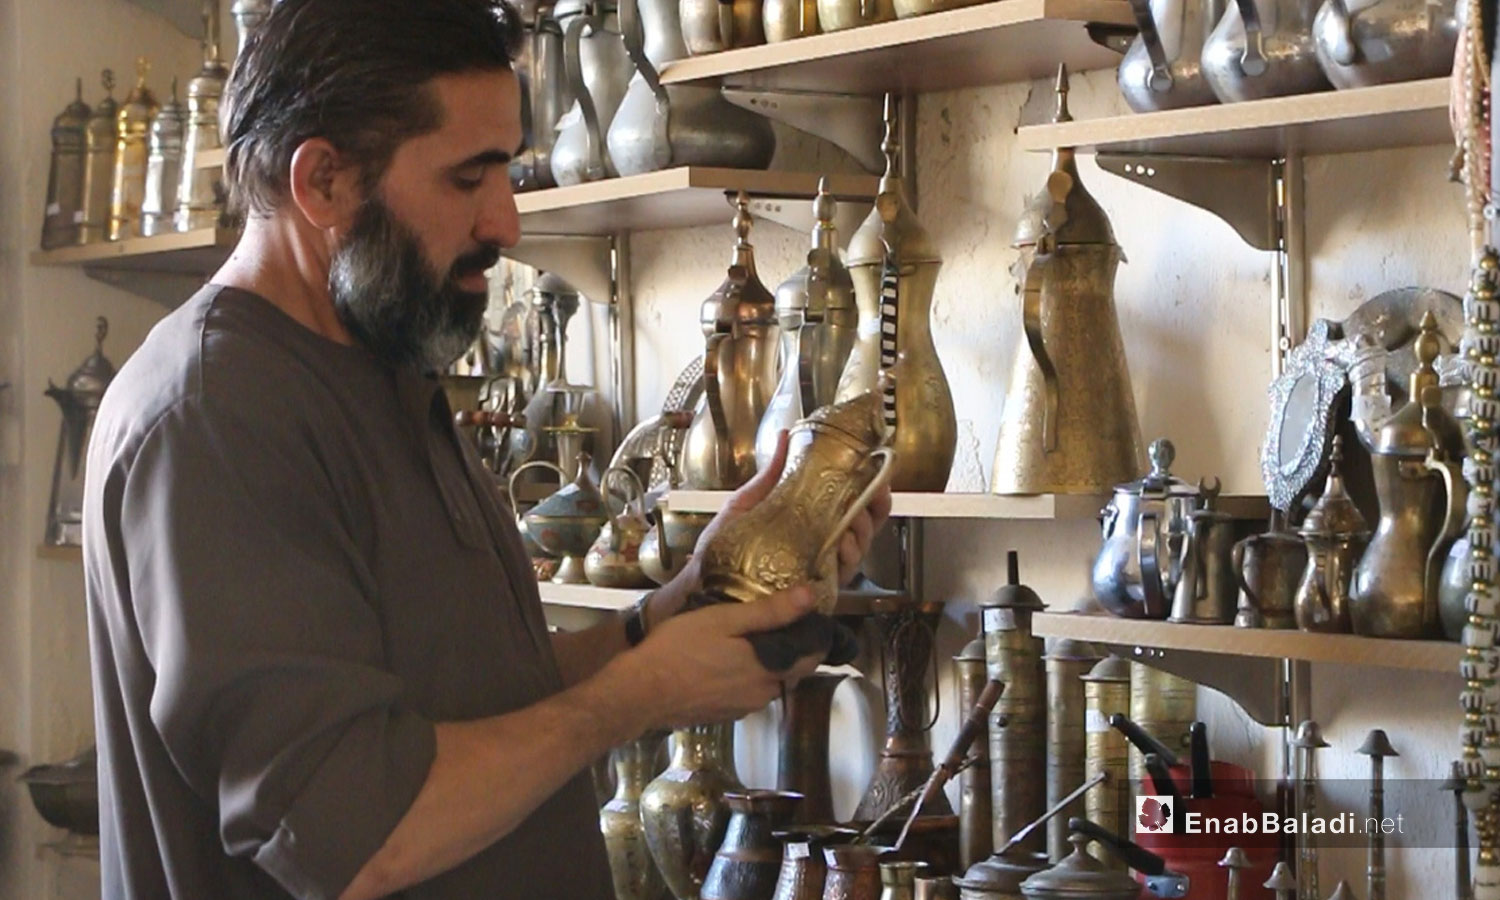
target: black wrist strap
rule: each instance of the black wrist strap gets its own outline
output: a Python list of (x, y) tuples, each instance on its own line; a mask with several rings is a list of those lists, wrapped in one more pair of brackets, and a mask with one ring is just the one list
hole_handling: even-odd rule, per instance
[(624, 622), (625, 637), (629, 647), (636, 647), (645, 640), (646, 632), (645, 609), (653, 593), (646, 593), (633, 606), (626, 611)]

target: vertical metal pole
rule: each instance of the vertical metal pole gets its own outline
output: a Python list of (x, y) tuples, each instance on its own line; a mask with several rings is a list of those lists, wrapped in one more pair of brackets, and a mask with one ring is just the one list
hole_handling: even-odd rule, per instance
[(1309, 312), (1306, 279), (1305, 208), (1305, 188), (1303, 160), (1301, 156), (1290, 156), (1282, 162), (1282, 180), (1281, 225), (1285, 275), (1286, 309), (1285, 315), (1286, 331), (1289, 341), (1287, 349), (1301, 342), (1307, 334)]
[(900, 176), (903, 180), (907, 199), (914, 212), (919, 208), (919, 201), (917, 171), (917, 94), (902, 94), (898, 106), (898, 124), (902, 151)]
[(924, 520), (918, 518), (904, 517), (895, 520), (900, 548), (901, 557), (899, 589), (907, 593), (913, 602), (921, 602), (923, 587), (923, 530)]
[(616, 440), (622, 440), (625, 434), (636, 422), (635, 373), (635, 335), (630, 273), (629, 234), (621, 231), (611, 238), (610, 254), (611, 266), (611, 295), (609, 299), (609, 327), (611, 346), (611, 379), (614, 396), (614, 425)]
[[(1299, 811), (1303, 787), (1297, 765), (1297, 749), (1293, 744), (1295, 728), (1301, 722), (1313, 719), (1311, 691), (1311, 665), (1308, 661), (1286, 660), (1284, 664), (1284, 701), (1282, 737), (1281, 784), (1284, 788), (1280, 793), (1280, 812), (1283, 818), (1294, 817)], [(1297, 870), (1300, 863), (1295, 840), (1283, 833), (1281, 841), (1283, 859), (1291, 860), (1293, 869)]]

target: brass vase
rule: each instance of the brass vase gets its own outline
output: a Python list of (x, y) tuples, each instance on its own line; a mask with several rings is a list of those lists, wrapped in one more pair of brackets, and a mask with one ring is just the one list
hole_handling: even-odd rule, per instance
[(613, 756), (617, 787), (614, 797), (600, 810), (600, 824), (608, 856), (617, 900), (668, 900), (667, 887), (652, 858), (646, 842), (639, 801), (646, 786), (657, 775), (659, 754), (663, 737), (659, 732), (648, 734), (615, 750)]
[(770, 900), (775, 890), (781, 866), (782, 846), (774, 834), (788, 824), (803, 798), (795, 792), (753, 790), (726, 793), (725, 800), (731, 811), (731, 817), (722, 843), (715, 856), (700, 893), (701, 900)]
[[(991, 778), (988, 754), (988, 720), (975, 740), (975, 746), (980, 748), (976, 763), (960, 773), (960, 862), (964, 870), (989, 857), (993, 851)], [(958, 707), (960, 711), (973, 709), (988, 681), (983, 634), (964, 646), (952, 660)]]
[(816, 673), (803, 679), (787, 694), (779, 731), (778, 789), (798, 792), (803, 798), (796, 820), (802, 823), (834, 823), (829, 764), (830, 715), (835, 692), (846, 676), (840, 673)]
[[(853, 816), (856, 822), (872, 821), (884, 814), (910, 792), (924, 785), (935, 769), (928, 733), (933, 724), (928, 711), (928, 670), (932, 667), (937, 623), (941, 615), (941, 603), (917, 605), (875, 617), (881, 634), (882, 666), (887, 717), (887, 736), (874, 775)], [(952, 816), (952, 809), (945, 793), (940, 792), (925, 805), (923, 813), (930, 816)]]
[(674, 753), (670, 767), (648, 785), (641, 797), (640, 806), (644, 831), (651, 855), (676, 900), (698, 900), (706, 876), (726, 832), (730, 812), (723, 795), (743, 789), (734, 768), (732, 723), (684, 727), (673, 732)]

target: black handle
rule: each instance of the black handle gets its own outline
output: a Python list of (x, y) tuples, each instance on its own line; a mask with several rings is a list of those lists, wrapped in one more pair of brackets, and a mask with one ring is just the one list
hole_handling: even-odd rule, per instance
[(1173, 751), (1122, 714), (1116, 713), (1110, 716), (1110, 724), (1119, 731), (1144, 754), (1157, 754), (1169, 767), (1180, 765), (1180, 760)]
[(1149, 753), (1144, 756), (1145, 767), (1150, 776), (1157, 794), (1171, 796), (1175, 802), (1181, 799), (1175, 783), (1170, 774), (1168, 766), (1159, 754)]
[(1201, 721), (1192, 723), (1190, 732), (1191, 742), (1191, 796), (1195, 799), (1211, 798), (1213, 794), (1210, 754), (1205, 724)]
[(1076, 817), (1068, 819), (1069, 831), (1084, 835), (1105, 845), (1131, 868), (1147, 876), (1159, 876), (1165, 874), (1167, 870), (1164, 859), (1132, 842), (1109, 831), (1087, 819)]

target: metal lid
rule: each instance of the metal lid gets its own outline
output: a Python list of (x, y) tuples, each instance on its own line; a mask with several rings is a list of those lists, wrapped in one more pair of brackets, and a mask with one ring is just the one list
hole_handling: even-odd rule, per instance
[(1390, 743), (1386, 732), (1382, 729), (1372, 729), (1361, 746), (1356, 752), (1373, 757), (1394, 757), (1400, 755)]
[(1099, 662), (1086, 674), (1080, 678), (1086, 682), (1110, 682), (1129, 683), (1131, 676), (1131, 671), (1129, 662), (1117, 656), (1111, 655)]
[(1089, 642), (1065, 638), (1052, 640), (1044, 656), (1045, 660), (1076, 661), (1088, 661), (1099, 660), (1102, 655), (1094, 645)]
[(787, 278), (776, 290), (774, 304), (779, 323), (785, 328), (799, 328), (805, 322), (822, 322), (829, 310), (856, 310), (852, 279), (839, 254), (836, 227), (833, 220), (837, 203), (829, 193), (827, 177), (819, 180), (818, 194), (813, 202), (816, 221), (812, 232), (811, 249), (807, 256), (807, 264)]
[[(1372, 452), (1383, 455), (1425, 457), (1430, 450), (1441, 446), (1441, 438), (1428, 424), (1429, 409), (1441, 409), (1439, 394), (1439, 377), (1434, 365), (1443, 345), (1438, 335), (1436, 319), (1430, 309), (1424, 314), (1419, 334), (1412, 345), (1419, 364), (1410, 377), (1408, 402), (1393, 414), (1377, 432)], [(1456, 431), (1456, 424), (1448, 430)]]
[[(981, 605), (982, 609), (998, 608), (1028, 612), (1042, 611), (1046, 606), (1036, 592), (1028, 586), (1020, 583), (1018, 555), (1017, 551), (1011, 550), (1007, 554), (1008, 583), (998, 589), (988, 602)], [(990, 620), (986, 619), (987, 627)]]
[(1088, 853), (1086, 848), (1091, 838), (1076, 832), (1068, 837), (1074, 848), (1071, 854), (1055, 866), (1032, 876), (1020, 885), (1023, 896), (1040, 900), (1055, 898), (1097, 898), (1101, 900), (1135, 900), (1140, 894), (1140, 885), (1125, 871), (1109, 867)]
[[(1109, 218), (1080, 181), (1073, 147), (1055, 149), (1045, 188), (1029, 201), (1016, 226), (1012, 246), (1019, 248), (1035, 245), (1044, 237), (1050, 236), (1056, 244), (1079, 244), (1117, 245)], [(1056, 84), (1057, 105), (1053, 121), (1059, 123), (1073, 121), (1066, 104), (1069, 85), (1066, 66), (1060, 64)]]
[(1330, 461), (1330, 466), (1323, 493), (1301, 525), (1298, 532), (1305, 537), (1330, 537), (1365, 536), (1369, 534), (1367, 523), (1345, 489), (1340, 471), (1340, 463), (1342, 459), (1342, 436), (1335, 436)]
[(880, 183), (873, 210), (851, 238), (847, 251), (847, 262), (850, 268), (863, 265), (879, 265), (886, 261), (888, 247), (892, 262), (899, 266), (921, 263), (939, 263), (941, 259), (938, 250), (905, 199), (899, 172), (901, 149), (898, 133), (896, 97), (888, 92), (884, 105), (884, 137), (881, 146), (886, 158), (886, 167)]
[(65, 144), (71, 143), (82, 144), (84, 130), (91, 113), (89, 106), (82, 99), (82, 78), (78, 77), (75, 84), (75, 98), (55, 117), (52, 128), (52, 136), (54, 143)]
[(732, 202), (735, 210), (733, 221), (736, 239), (730, 266), (725, 280), (703, 303), (700, 310), (700, 323), (705, 334), (712, 334), (720, 324), (731, 325), (737, 322), (749, 324), (770, 324), (774, 322), (774, 298), (757, 276), (753, 246), (748, 240), (754, 221), (748, 210), (749, 200), (745, 192), (741, 190)]
[(152, 121), (150, 133), (153, 147), (167, 143), (181, 143), (184, 131), (184, 108), (178, 98), (178, 83), (175, 77), (171, 84), (170, 98), (160, 109)]
[(1152, 442), (1147, 450), (1151, 464), (1151, 471), (1141, 479), (1116, 486), (1115, 491), (1123, 494), (1160, 497), (1165, 496), (1187, 497), (1201, 495), (1200, 487), (1189, 483), (1171, 474), (1169, 470), (1175, 458), (1175, 446), (1169, 439), (1161, 438)]
[(982, 634), (965, 644), (953, 658), (954, 662), (975, 661), (982, 662), (986, 660), (984, 639)]
[(1044, 858), (1007, 855), (994, 855), (973, 865), (960, 877), (955, 879), (955, 884), (965, 892), (988, 893), (998, 897), (1013, 896), (1019, 892), (1021, 884), (1047, 866)]
[(115, 366), (102, 354), (102, 344), (108, 332), (108, 323), (105, 317), (101, 316), (97, 318), (96, 331), (96, 349), (68, 378), (63, 389), (77, 401), (84, 404), (97, 406), (116, 371)]
[(101, 71), (101, 84), (106, 92), (106, 97), (95, 106), (87, 122), (87, 130), (95, 137), (103, 136), (112, 141), (118, 109), (118, 102), (112, 97), (115, 84), (115, 77), (112, 69), (106, 68)]
[(144, 56), (138, 58), (136, 63), (137, 81), (132, 90), (120, 107), (116, 115), (118, 129), (121, 134), (130, 129), (138, 127), (143, 130), (148, 127), (158, 108), (157, 100), (145, 83), (150, 71), (150, 61)]

